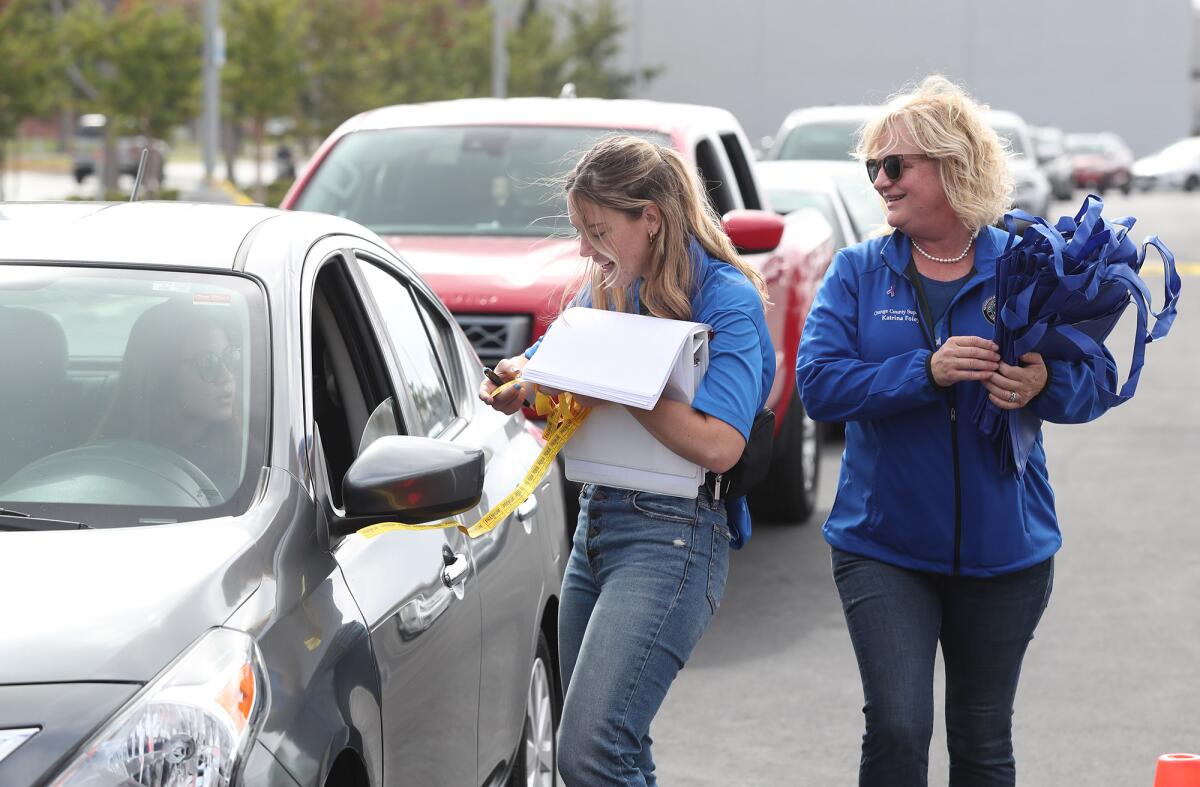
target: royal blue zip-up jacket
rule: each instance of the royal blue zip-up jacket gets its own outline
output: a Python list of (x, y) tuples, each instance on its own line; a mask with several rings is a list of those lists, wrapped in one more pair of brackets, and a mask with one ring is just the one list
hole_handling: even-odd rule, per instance
[[(797, 360), (797, 386), (808, 413), (816, 420), (846, 421), (846, 439), (836, 499), (823, 532), (832, 547), (906, 568), (981, 577), (1010, 573), (1036, 564), (1053, 555), (1062, 544), (1040, 431), (1022, 477), (1002, 469), (998, 447), (976, 427), (972, 415), (988, 393), (980, 382), (964, 381), (942, 389), (932, 381), (928, 362), (938, 346), (952, 335), (994, 337), (996, 259), (1003, 251), (1008, 233), (995, 228), (983, 228), (977, 241), (973, 273), (935, 325), (931, 325), (919, 305), (918, 289), (906, 274), (911, 257), (911, 241), (900, 231), (840, 251), (828, 271), (805, 324)], [(1048, 361), (1049, 382), (1027, 407), (1042, 420), (1058, 423), (1082, 423), (1104, 413), (1090, 364)], [(1115, 388), (1117, 366), (1108, 355), (1108, 388)]]

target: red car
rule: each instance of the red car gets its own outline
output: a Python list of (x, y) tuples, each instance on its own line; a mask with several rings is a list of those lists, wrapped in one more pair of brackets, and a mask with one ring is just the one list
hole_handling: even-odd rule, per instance
[(1135, 156), (1121, 138), (1114, 133), (1069, 134), (1065, 136), (1065, 146), (1072, 163), (1072, 177), (1077, 187), (1101, 193), (1107, 188), (1118, 188), (1127, 195), (1131, 192), (1133, 184), (1132, 170)]
[(576, 241), (572, 238), (559, 179), (596, 139), (618, 130), (674, 147), (698, 167), (718, 215), (723, 216), (727, 233), (765, 277), (773, 305), (767, 316), (779, 361), (768, 404), (777, 414), (776, 454), (771, 475), (750, 498), (757, 517), (779, 521), (804, 521), (815, 505), (820, 435), (794, 392), (795, 358), (802, 325), (833, 252), (830, 228), (814, 211), (775, 216), (755, 178), (751, 148), (739, 123), (729, 111), (708, 107), (629, 100), (520, 98), (516, 99), (472, 99), (380, 108), (349, 119), (324, 142), (283, 201), (282, 207), (348, 216), (376, 231), (416, 267), (458, 319), (485, 364), (518, 354), (541, 335), (560, 309), (566, 291), (583, 271)]

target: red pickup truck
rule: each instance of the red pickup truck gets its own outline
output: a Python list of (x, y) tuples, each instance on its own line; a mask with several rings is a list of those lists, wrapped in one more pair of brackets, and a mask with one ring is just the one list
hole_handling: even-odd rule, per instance
[(471, 99), (381, 108), (352, 117), (325, 140), (281, 204), (285, 208), (318, 211), (349, 217), (375, 230), (416, 267), (458, 319), (485, 364), (518, 354), (543, 333), (562, 305), (564, 291), (577, 279), (582, 266), (566, 215), (565, 202), (556, 181), (595, 140), (611, 132), (631, 133), (674, 148), (696, 165), (731, 238), (764, 275), (772, 304), (767, 316), (779, 363), (768, 405), (777, 413), (776, 451), (770, 477), (750, 497), (755, 516), (771, 521), (798, 522), (807, 518), (815, 505), (820, 433), (795, 394), (794, 365), (801, 328), (833, 252), (829, 225), (815, 212), (799, 211), (782, 218), (772, 212), (756, 180), (751, 149), (739, 123), (728, 111), (710, 107), (628, 100), (520, 98), (516, 99)]

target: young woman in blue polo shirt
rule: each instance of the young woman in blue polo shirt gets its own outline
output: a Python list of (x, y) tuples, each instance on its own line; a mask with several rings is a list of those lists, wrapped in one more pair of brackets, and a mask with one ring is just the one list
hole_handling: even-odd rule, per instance
[[(724, 593), (730, 546), (739, 547), (750, 531), (746, 499), (725, 500), (708, 483), (692, 499), (588, 484), (583, 489), (573, 548), (564, 579), (559, 619), (560, 659), (565, 698), (559, 737), (559, 770), (568, 785), (656, 785), (649, 729), (670, 685), (705, 630)], [(742, 262), (707, 201), (696, 172), (673, 150), (628, 135), (602, 139), (582, 157), (565, 180), (567, 204), (589, 270), (575, 302), (602, 308), (705, 323), (712, 327), (708, 369), (691, 404), (661, 399), (653, 410), (629, 410), (667, 448), (719, 475), (740, 459), (755, 415), (763, 406), (774, 378), (774, 352), (765, 321), (765, 288), (759, 273)], [(515, 387), (493, 398), (493, 383), (482, 381), (480, 398), (502, 412), (514, 413), (522, 403)], [(498, 363), (496, 372), (507, 380), (517, 376), (536, 345), (524, 355)]]

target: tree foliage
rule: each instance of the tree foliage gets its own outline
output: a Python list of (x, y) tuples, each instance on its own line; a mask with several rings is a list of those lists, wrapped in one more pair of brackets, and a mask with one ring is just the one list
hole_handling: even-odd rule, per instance
[(405, 103), (486, 95), (491, 91), (491, 13), (487, 2), (460, 2), (456, 0), (422, 0), (418, 2), (385, 3), (371, 37), (374, 42), (374, 61), (370, 77), (376, 80), (384, 103)]
[(258, 166), (255, 187), (261, 202), (263, 181), (261, 171), (262, 153), (267, 120), (278, 117), (293, 118), (298, 114), (304, 79), (302, 68), (303, 46), (308, 13), (301, 0), (225, 0), (223, 25), (227, 31), (227, 62), (223, 72), (223, 96), (228, 116), (245, 121), (249, 126)]
[(222, 72), (222, 95), (235, 117), (243, 117), (255, 122), (278, 116), (293, 116), (298, 108), (303, 79), (302, 64), (304, 35), (308, 13), (299, 0), (225, 0), (223, 4), (224, 17), (222, 23), (227, 33), (227, 61)]
[(6, 143), (15, 137), (20, 124), (27, 117), (38, 116), (50, 110), (62, 92), (62, 61), (59, 53), (58, 38), (50, 11), (45, 0), (14, 0), (0, 10), (0, 173), (4, 168)]
[(309, 0), (309, 23), (303, 40), (303, 86), (300, 93), (298, 127), (304, 137), (324, 138), (346, 119), (382, 102), (372, 71), (374, 60), (371, 47), (365, 46), (363, 37), (346, 35), (346, 29), (366, 29), (369, 23), (367, 0)]
[(561, 75), (563, 81), (574, 84), (577, 95), (615, 98), (627, 96), (637, 81), (649, 81), (662, 71), (660, 67), (643, 68), (639, 73), (619, 71), (611, 63), (619, 55), (619, 36), (626, 29), (612, 0), (597, 0), (593, 2), (582, 2), (567, 8), (568, 30), (566, 37), (559, 45), (565, 61)]
[(151, 0), (122, 0), (110, 14), (98, 0), (81, 0), (70, 9), (63, 26), (71, 60), (95, 92), (95, 97), (80, 97), (79, 106), (107, 115), (109, 127), (120, 133), (134, 132), (161, 138), (167, 137), (172, 129), (196, 115), (200, 83), (202, 39), (197, 22), (184, 8), (163, 6)]
[[(353, 114), (380, 105), (491, 95), (492, 89), (492, 0), (220, 0), (227, 45), (221, 85), (225, 120), (237, 129), (233, 153), (245, 132), (256, 141), (260, 158), (264, 129), (271, 118), (286, 119), (306, 139), (321, 138)], [(0, 0), (0, 162), (3, 144), (26, 117), (43, 116), (67, 99), (72, 110), (106, 114), (110, 152), (116, 136), (137, 133), (162, 138), (198, 114), (203, 38), (199, 0)], [(624, 97), (639, 81), (652, 78), (658, 70), (622, 71), (617, 64), (624, 23), (613, 0), (505, 0), (522, 3), (519, 15), (505, 32), (509, 60), (507, 94), (556, 96), (565, 82), (572, 82), (579, 96)]]

